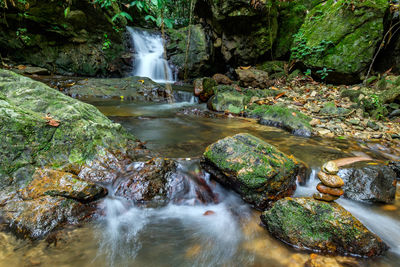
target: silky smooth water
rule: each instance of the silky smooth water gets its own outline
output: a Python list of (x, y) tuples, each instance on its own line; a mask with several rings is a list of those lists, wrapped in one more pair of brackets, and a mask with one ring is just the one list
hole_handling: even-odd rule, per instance
[[(0, 232), (0, 266), (192, 266), (303, 266), (310, 257), (310, 253), (298, 251), (273, 238), (260, 224), (259, 213), (243, 202), (237, 194), (224, 188), (212, 180), (200, 170), (199, 159), (206, 146), (223, 137), (241, 132), (247, 132), (255, 135), (276, 146), (285, 153), (294, 155), (310, 166), (312, 170), (306, 183), (297, 187), (296, 196), (310, 196), (314, 193), (317, 180), (315, 175), (322, 163), (327, 160), (350, 156), (366, 154), (374, 158), (383, 159), (384, 154), (393, 152), (376, 144), (360, 143), (354, 140), (343, 140), (295, 137), (281, 130), (256, 124), (253, 120), (230, 118), (209, 117), (193, 115), (203, 112), (206, 108), (185, 97), (186, 101), (173, 104), (143, 104), (105, 100), (91, 102), (113, 120), (122, 124), (133, 134), (146, 142), (148, 147), (164, 157), (179, 158), (179, 171), (185, 174), (191, 185), (179, 203), (150, 207), (138, 206), (127, 200), (113, 196), (113, 189), (109, 187), (109, 195), (100, 203), (98, 217), (94, 222), (78, 227), (72, 227), (60, 233), (57, 245), (49, 244), (45, 240), (33, 242), (16, 239), (13, 235), (7, 232)], [(398, 198), (390, 210), (381, 205), (356, 202), (342, 199), (338, 202), (351, 212), (392, 247), (384, 256), (373, 259), (347, 259), (350, 263), (362, 266), (397, 266), (400, 261), (399, 247), (400, 241), (400, 202)], [(196, 198), (196, 179), (199, 175), (205, 177), (207, 185), (217, 197), (216, 201), (199, 203)], [(344, 257), (331, 257), (338, 260)]]
[(151, 32), (135, 28), (127, 27), (128, 33), (130, 34), (130, 38), (133, 44), (135, 50), (134, 63), (134, 69), (132, 75), (134, 76), (147, 77), (151, 79), (156, 82), (163, 83), (169, 83), (174, 82), (174, 78), (170, 67), (168, 63), (164, 57), (164, 50), (163, 41), (161, 35), (158, 33)]

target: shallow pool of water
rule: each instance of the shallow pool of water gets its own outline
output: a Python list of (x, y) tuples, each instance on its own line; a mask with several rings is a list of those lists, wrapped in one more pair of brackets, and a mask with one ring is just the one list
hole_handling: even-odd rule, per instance
[[(189, 192), (186, 201), (181, 204), (170, 204), (166, 206), (149, 208), (135, 206), (129, 201), (109, 195), (99, 206), (101, 215), (92, 223), (64, 230), (50, 240), (33, 242), (16, 239), (11, 233), (0, 232), (0, 267), (11, 266), (204, 266), (303, 266), (306, 261), (310, 259), (310, 253), (300, 252), (271, 237), (260, 225), (259, 212), (253, 210), (234, 193), (226, 190), (214, 182), (207, 179), (208, 184), (219, 198), (219, 202), (208, 204), (196, 204), (190, 199), (196, 197)], [(306, 185), (297, 187), (296, 196), (311, 196), (315, 191), (316, 180), (315, 175), (317, 168), (326, 160), (350, 156), (367, 154), (375, 158), (383, 159), (382, 153), (394, 153), (388, 149), (351, 140), (345, 140), (295, 137), (279, 129), (258, 125), (253, 120), (232, 118), (208, 117), (196, 115), (204, 112), (204, 106), (188, 102), (177, 103), (172, 105), (166, 104), (149, 105), (107, 100), (91, 102), (114, 121), (120, 123), (141, 140), (147, 142), (147, 147), (166, 157), (186, 159), (190, 158), (195, 160), (182, 160), (180, 166), (186, 173), (200, 173), (198, 160), (201, 156), (206, 146), (221, 138), (241, 132), (247, 132), (255, 135), (276, 146), (285, 153), (292, 154), (302, 160), (311, 167), (310, 179)], [(340, 199), (340, 203), (388, 243), (392, 248), (384, 256), (370, 260), (336, 257), (335, 259), (362, 266), (397, 266), (400, 261), (400, 199), (392, 205), (373, 205)]]

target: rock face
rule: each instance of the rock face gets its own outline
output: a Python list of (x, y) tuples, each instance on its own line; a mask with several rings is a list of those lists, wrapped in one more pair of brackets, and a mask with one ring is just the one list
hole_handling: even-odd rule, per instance
[(343, 0), (328, 0), (314, 7), (308, 14), (304, 22), (296, 36), (291, 49), (292, 52), (291, 57), (304, 63), (307, 67), (319, 70), (325, 68), (334, 71), (328, 74), (328, 79), (341, 78), (341, 82), (354, 82), (360, 80), (360, 74), (367, 69), (373, 57), (376, 48), (382, 37), (383, 31), (383, 20), (385, 12), (389, 5), (388, 1), (382, 0), (371, 1), (371, 0), (350, 2)]
[(252, 204), (259, 209), (263, 209), (272, 202), (283, 197), (291, 195), (294, 191), (296, 187), (296, 177), (305, 175), (305, 168), (295, 159), (286, 155), (264, 141), (249, 134), (238, 134), (231, 137), (227, 137), (209, 146), (204, 153), (201, 164), (203, 168), (211, 174), (214, 179), (239, 193), (244, 200)]
[(358, 220), (342, 207), (338, 204), (333, 202), (329, 203), (309, 198), (286, 198), (278, 201), (274, 204), (272, 208), (266, 211), (261, 215), (261, 219), (270, 233), (279, 239), (291, 245), (301, 249), (310, 250), (315, 250), (328, 253), (348, 255), (349, 254), (370, 257), (380, 255), (388, 249), (387, 245), (377, 236), (371, 232)]
[(166, 102), (172, 98), (172, 93), (168, 91), (165, 87), (152, 81), (151, 79), (142, 77), (137, 77), (103, 79), (91, 78), (77, 81), (75, 85), (66, 89), (65, 93), (74, 97), (103, 97), (116, 98), (120, 99), (122, 97), (127, 100), (146, 102)]
[(195, 9), (195, 13), (210, 26), (211, 30), (209, 34), (213, 42), (214, 49), (223, 56), (224, 61), (235, 65), (242, 64), (249, 64), (258, 61), (260, 57), (266, 56), (271, 49), (277, 34), (278, 27), (277, 18), (277, 11), (272, 1), (255, 1), (251, 2), (243, 0), (237, 1), (230, 0), (228, 1), (197, 1)]
[[(97, 177), (117, 178), (118, 175), (113, 176), (115, 169), (122, 168), (123, 162), (135, 157), (140, 151), (134, 137), (129, 134), (118, 124), (114, 124), (94, 107), (71, 98), (41, 83), (8, 71), (0, 70), (0, 194), (1, 204), (0, 213), (7, 224), (19, 234), (32, 238), (38, 238), (67, 223), (78, 222), (92, 214), (92, 202), (105, 195), (107, 190), (95, 184)], [(96, 169), (98, 161), (102, 163), (98, 174)]]
[[(71, 2), (69, 14), (65, 14), (66, 5), (53, 1), (39, 1), (29, 0), (2, 10), (6, 17), (0, 23), (0, 51), (2, 55), (22, 64), (33, 64), (61, 74), (71, 74), (76, 73), (86, 76), (103, 75), (112, 72), (113, 61), (119, 58), (123, 52), (122, 30), (118, 34), (113, 28), (123, 28), (127, 25), (124, 17), (111, 22), (111, 18), (121, 11), (115, 1), (106, 9), (98, 8), (88, 0)], [(111, 44), (106, 46), (103, 44)]]
[[(203, 28), (199, 25), (191, 25), (190, 44), (188, 52), (187, 71), (188, 78), (200, 77), (211, 72), (213, 66), (211, 62), (213, 58), (213, 48), (212, 44), (206, 35)], [(188, 27), (184, 27), (179, 29), (168, 29), (169, 40), (167, 46), (167, 52), (170, 62), (177, 67), (179, 71), (178, 74), (180, 79), (184, 78), (185, 57), (187, 45), (188, 31)]]
[(383, 164), (375, 165), (369, 165), (368, 163), (361, 162), (355, 163), (345, 167), (342, 167), (338, 174), (342, 177), (345, 183), (344, 188), (344, 197), (355, 200), (365, 200), (375, 202), (391, 203), (395, 200), (397, 174), (389, 167)]

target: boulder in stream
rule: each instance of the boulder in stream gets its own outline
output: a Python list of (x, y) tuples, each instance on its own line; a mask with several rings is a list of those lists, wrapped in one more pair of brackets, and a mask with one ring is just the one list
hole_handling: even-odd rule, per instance
[(72, 86), (65, 91), (69, 96), (77, 97), (75, 96), (86, 98), (95, 97), (114, 98), (118, 99), (122, 98), (128, 100), (144, 102), (166, 102), (172, 98), (172, 94), (163, 86), (154, 82), (150, 78), (131, 76), (133, 77), (104, 79), (96, 78), (90, 78), (78, 81)]
[(365, 200), (375, 202), (392, 203), (395, 199), (397, 176), (396, 172), (391, 167), (384, 164), (377, 164), (372, 165), (366, 162), (358, 162), (341, 168), (338, 174), (343, 179), (345, 183), (343, 188), (344, 192), (344, 197), (355, 200)]
[(71, 98), (41, 83), (6, 70), (0, 70), (0, 215), (8, 226), (19, 234), (32, 238), (39, 238), (66, 223), (78, 222), (91, 215), (93, 202), (106, 195), (106, 190), (97, 184), (97, 176), (117, 179), (127, 163), (137, 159), (142, 150), (139, 142), (118, 124), (113, 123), (94, 107)]
[(261, 219), (265, 226), (272, 235), (288, 244), (304, 250), (313, 250), (328, 253), (347, 255), (356, 255), (366, 257), (370, 257), (380, 255), (389, 248), (380, 238), (370, 231), (357, 219), (340, 205), (334, 202), (329, 203), (311, 198), (292, 198), (288, 197), (280, 200), (275, 203), (272, 208), (266, 211), (261, 215)]
[(211, 145), (205, 151), (201, 164), (204, 169), (211, 174), (214, 179), (239, 193), (244, 200), (254, 205), (257, 209), (262, 209), (266, 207), (272, 202), (286, 196), (290, 196), (296, 188), (296, 177), (305, 175), (305, 167), (293, 157), (286, 155), (273, 146), (260, 139), (249, 134), (242, 133), (222, 139)]

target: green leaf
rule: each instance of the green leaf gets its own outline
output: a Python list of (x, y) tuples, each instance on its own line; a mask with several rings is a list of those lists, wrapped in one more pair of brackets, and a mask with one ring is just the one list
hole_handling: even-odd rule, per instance
[(172, 20), (170, 19), (164, 19), (164, 23), (167, 27), (171, 29), (172, 28), (173, 28)]
[(146, 15), (144, 19), (147, 21), (150, 20), (154, 22), (157, 20), (151, 15), (147, 15), (147, 17)]
[(64, 17), (66, 18), (70, 12), (70, 7), (67, 7), (64, 11)]
[(133, 21), (133, 18), (130, 16), (131, 15), (125, 12), (121, 12), (117, 14), (112, 17), (112, 22), (113, 22), (119, 17), (124, 17), (129, 20), (132, 21)]

